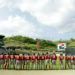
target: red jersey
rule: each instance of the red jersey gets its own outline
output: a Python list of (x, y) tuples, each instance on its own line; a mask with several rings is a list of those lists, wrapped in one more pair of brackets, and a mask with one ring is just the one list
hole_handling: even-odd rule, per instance
[(65, 59), (66, 60), (71, 60), (71, 57), (66, 56)]
[(14, 55), (10, 55), (10, 57), (9, 55), (10, 59), (14, 59)]
[(5, 57), (2, 55), (0, 55), (0, 59), (3, 59)]
[(26, 60), (26, 56), (24, 54), (23, 59)]
[(23, 56), (19, 56), (19, 59), (22, 60), (25, 58)]
[(46, 56), (49, 58), (47, 59), (51, 59), (51, 56), (50, 55)]
[(59, 60), (63, 60), (64, 58), (64, 56), (59, 56)]
[(37, 60), (40, 60), (41, 58), (38, 54), (37, 56)]
[(31, 60), (36, 60), (36, 56), (34, 55), (32, 55), (31, 58)]
[(9, 55), (4, 55), (4, 59), (9, 59)]
[(75, 61), (75, 56), (73, 58)]
[(57, 56), (56, 55), (52, 55), (51, 59), (53, 60), (57, 60)]
[(50, 59), (50, 55), (46, 55), (45, 58), (46, 59)]
[(26, 55), (24, 55), (24, 60), (29, 60), (30, 58), (30, 56)]
[(41, 57), (41, 60), (45, 60), (45, 56), (43, 54)]
[(19, 55), (15, 55), (15, 59), (18, 60), (19, 60)]
[(49, 56), (45, 55), (45, 59), (48, 59), (48, 57)]
[(71, 60), (74, 60), (74, 56), (71, 56)]

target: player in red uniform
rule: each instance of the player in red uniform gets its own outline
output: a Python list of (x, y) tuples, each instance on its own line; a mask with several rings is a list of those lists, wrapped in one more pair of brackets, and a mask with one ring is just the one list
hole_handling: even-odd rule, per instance
[(15, 62), (14, 55), (9, 55), (10, 60), (9, 58), (10, 61), (9, 62), (10, 69), (15, 69)]
[(31, 68), (29, 68), (30, 66), (30, 54), (25, 54), (24, 56), (25, 68), (27, 70)]
[(74, 58), (74, 67), (73, 67), (75, 70), (75, 55)]
[(45, 69), (50, 69), (50, 54), (47, 52), (45, 55)]
[(45, 54), (43, 52), (41, 56), (40, 55), (41, 61), (41, 69), (45, 69)]
[(70, 55), (66, 55), (65, 60), (65, 67), (66, 69), (70, 69), (70, 62), (71, 58)]
[(52, 65), (52, 69), (55, 69), (56, 65), (56, 63), (57, 57), (55, 53), (53, 53), (51, 57)]
[(74, 70), (74, 56), (71, 56), (70, 65), (72, 70), (73, 68)]
[(62, 53), (61, 53), (59, 57), (60, 64), (60, 68), (63, 69), (64, 69), (64, 57)]
[(18, 64), (20, 64), (20, 60), (19, 55), (15, 55), (15, 69), (20, 69), (20, 65)]
[(21, 70), (24, 69), (24, 59), (23, 54), (21, 54), (19, 55), (20, 63), (20, 68)]
[(0, 56), (0, 68), (2, 69), (3, 68), (4, 60), (4, 55), (2, 53)]
[(37, 68), (39, 71), (40, 67), (40, 53), (38, 53), (37, 56)]
[(31, 62), (32, 66), (31, 64), (32, 68), (32, 69), (36, 69), (36, 57), (35, 53), (30, 56), (31, 58)]
[(23, 58), (24, 64), (24, 68), (25, 70), (26, 62), (26, 58), (24, 53)]
[(48, 64), (48, 69), (50, 69), (51, 65), (50, 64), (51, 56), (49, 52), (47, 56)]
[(9, 56), (10, 55), (6, 54), (4, 56), (4, 69), (8, 69), (9, 67)]

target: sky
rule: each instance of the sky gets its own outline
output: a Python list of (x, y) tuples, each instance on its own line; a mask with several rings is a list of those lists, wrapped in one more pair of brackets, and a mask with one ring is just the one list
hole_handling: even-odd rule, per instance
[(0, 0), (0, 34), (2, 34), (6, 36), (10, 36), (21, 35), (30, 37), (34, 38), (38, 38), (52, 40), (66, 39), (75, 38), (75, 0)]

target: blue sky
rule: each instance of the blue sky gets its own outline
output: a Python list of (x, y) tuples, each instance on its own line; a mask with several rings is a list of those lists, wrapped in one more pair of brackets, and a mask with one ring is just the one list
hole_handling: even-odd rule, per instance
[(0, 34), (4, 34), (6, 36), (19, 35), (28, 36), (34, 38), (38, 38), (52, 40), (66, 39), (75, 38), (75, 0), (0, 0)]

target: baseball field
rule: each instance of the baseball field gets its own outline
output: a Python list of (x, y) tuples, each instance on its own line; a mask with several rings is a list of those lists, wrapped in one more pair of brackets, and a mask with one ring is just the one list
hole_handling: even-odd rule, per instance
[(25, 71), (17, 70), (19, 71), (9, 70), (0, 70), (0, 75), (75, 75), (75, 70), (55, 70), (43, 71), (45, 70), (39, 71), (34, 71), (36, 70), (32, 71)]

